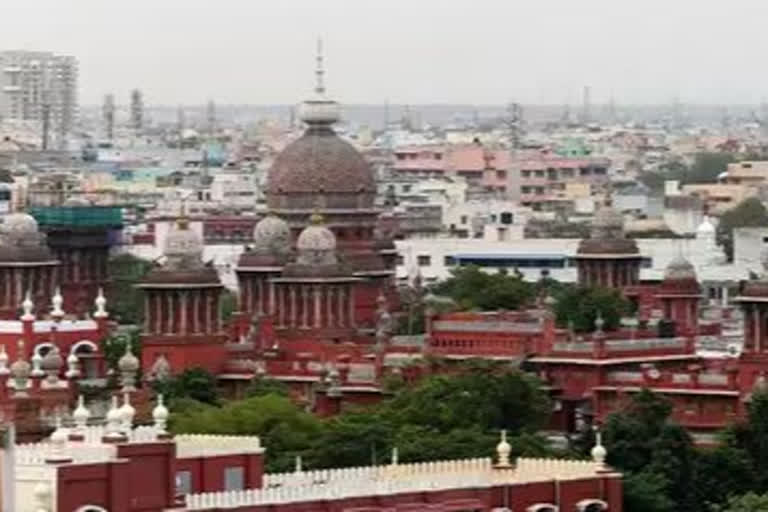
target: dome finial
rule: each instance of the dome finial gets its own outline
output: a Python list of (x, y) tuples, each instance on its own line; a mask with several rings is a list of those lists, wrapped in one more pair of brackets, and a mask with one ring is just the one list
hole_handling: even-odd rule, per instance
[(321, 96), (325, 94), (324, 76), (323, 53), (323, 43), (322, 38), (318, 37), (317, 42), (316, 69), (315, 73), (316, 75), (316, 83), (315, 90), (316, 94)]

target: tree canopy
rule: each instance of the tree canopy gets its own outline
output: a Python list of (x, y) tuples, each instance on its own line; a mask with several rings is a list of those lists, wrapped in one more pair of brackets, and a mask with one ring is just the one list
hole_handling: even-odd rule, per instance
[(143, 305), (143, 292), (134, 286), (152, 269), (152, 262), (126, 253), (111, 257), (108, 263), (111, 282), (107, 292), (111, 300), (108, 306), (111, 317), (122, 324), (138, 324), (142, 322), (144, 310)]
[(533, 289), (530, 283), (526, 283), (519, 274), (503, 271), (496, 273), (488, 273), (476, 266), (459, 266), (451, 270), (451, 277), (435, 285), (432, 290), (437, 294), (451, 297), (462, 310), (513, 310), (531, 302), (534, 298)]
[(457, 374), (427, 377), (416, 386), (401, 389), (392, 398), (369, 407), (349, 410), (329, 419), (322, 420), (305, 413), (286, 396), (270, 392), (262, 385), (256, 396), (217, 405), (205, 405), (184, 400), (172, 402), (172, 431), (177, 432), (260, 435), (270, 450), (267, 463), (270, 472), (291, 469), (295, 455), (301, 455), (307, 466), (317, 468), (365, 465), (388, 460), (393, 446), (398, 448), (400, 458), (403, 462), (485, 456), (492, 455), (501, 428), (508, 429), (513, 453), (534, 456), (546, 456), (554, 454), (544, 439), (535, 434), (547, 419), (551, 409), (547, 396), (534, 378), (509, 368), (468, 365)]
[(631, 312), (631, 303), (617, 290), (605, 288), (593, 288), (577, 286), (563, 286), (552, 293), (556, 300), (554, 310), (558, 326), (566, 327), (571, 323), (576, 332), (590, 332), (595, 330), (595, 322), (598, 316), (602, 317), (605, 322), (603, 328), (607, 330), (615, 329), (620, 326), (621, 318)]
[(717, 242), (723, 249), (729, 262), (733, 260), (733, 229), (741, 227), (763, 227), (768, 225), (768, 212), (762, 202), (757, 198), (750, 198), (743, 201), (733, 208), (729, 209), (720, 217), (720, 221), (717, 227)]

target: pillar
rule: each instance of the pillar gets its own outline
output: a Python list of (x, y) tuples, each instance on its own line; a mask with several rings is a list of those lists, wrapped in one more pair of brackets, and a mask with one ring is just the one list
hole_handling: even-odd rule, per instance
[(320, 296), (321, 290), (319, 285), (315, 285), (313, 290), (314, 296), (314, 326), (317, 328), (321, 327), (321, 311)]

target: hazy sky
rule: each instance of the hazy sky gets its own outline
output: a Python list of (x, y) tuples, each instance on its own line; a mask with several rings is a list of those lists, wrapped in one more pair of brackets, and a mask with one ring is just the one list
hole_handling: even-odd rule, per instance
[(768, 0), (222, 0), (0, 0), (0, 48), (49, 50), (78, 56), (81, 68), (81, 102), (98, 104), (105, 93), (114, 92), (121, 101), (134, 86), (143, 89), (149, 104), (200, 104), (213, 97), (218, 103), (294, 103), (306, 96), (312, 85), (314, 40), (321, 35), (325, 42), (328, 88), (335, 99), (348, 103), (456, 103), (481, 104), (504, 103), (512, 99), (526, 103), (580, 103), (582, 86), (590, 84), (594, 103), (605, 101), (612, 95), (617, 103), (669, 103), (676, 96), (685, 102), (723, 102), (756, 103), (768, 97)]

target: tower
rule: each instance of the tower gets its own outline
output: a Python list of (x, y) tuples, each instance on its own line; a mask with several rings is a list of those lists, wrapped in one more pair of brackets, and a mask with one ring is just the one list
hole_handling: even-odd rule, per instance
[(56, 290), (59, 262), (53, 255), (45, 243), (45, 236), (39, 232), (37, 222), (32, 216), (25, 213), (15, 213), (7, 216), (0, 226), (0, 318), (4, 320), (16, 319), (19, 306), (26, 297), (38, 304), (49, 304)]
[(578, 270), (578, 281), (580, 285), (591, 287), (603, 287), (619, 289), (638, 284), (640, 268), (642, 259), (635, 241), (625, 237), (623, 216), (613, 208), (609, 190), (604, 203), (597, 212), (594, 219), (590, 238), (581, 240), (575, 258)]
[(105, 136), (108, 140), (112, 141), (114, 137), (115, 110), (114, 95), (112, 94), (105, 95), (102, 110), (103, 120), (104, 124)]
[(131, 128), (138, 134), (143, 130), (144, 118), (144, 105), (142, 92), (138, 89), (133, 89), (131, 92), (130, 107), (130, 116)]
[(201, 235), (194, 230), (186, 218), (182, 216), (168, 234), (164, 246), (165, 263), (148, 274), (138, 286), (144, 292), (144, 322), (142, 332), (142, 365), (144, 369), (153, 368), (158, 361), (167, 360), (172, 372), (182, 371), (187, 368), (200, 367), (215, 373), (221, 369), (225, 356), (224, 344), (226, 340), (220, 312), (220, 298), (223, 287), (214, 268), (202, 263), (203, 241)]
[(697, 333), (698, 323), (698, 306), (702, 297), (701, 290), (693, 265), (686, 259), (681, 254), (671, 261), (665, 271), (664, 278), (656, 295), (657, 299), (661, 302), (663, 313), (665, 319), (674, 322), (677, 335), (693, 336)]
[(339, 256), (352, 276), (361, 279), (354, 287), (357, 325), (372, 329), (375, 321), (376, 299), (380, 293), (390, 294), (394, 284), (394, 246), (391, 240), (385, 239), (377, 229), (380, 212), (374, 204), (376, 185), (372, 168), (358, 151), (334, 132), (333, 125), (340, 119), (340, 108), (338, 103), (328, 98), (325, 87), (322, 48), (318, 45), (315, 88), (312, 97), (300, 105), (300, 119), (308, 126), (303, 135), (291, 143), (276, 157), (267, 179), (266, 192), (267, 205), (275, 215), (285, 220), (290, 228), (292, 240), (297, 240), (300, 234), (310, 223), (310, 216), (314, 213), (321, 215), (325, 226), (335, 236)]

